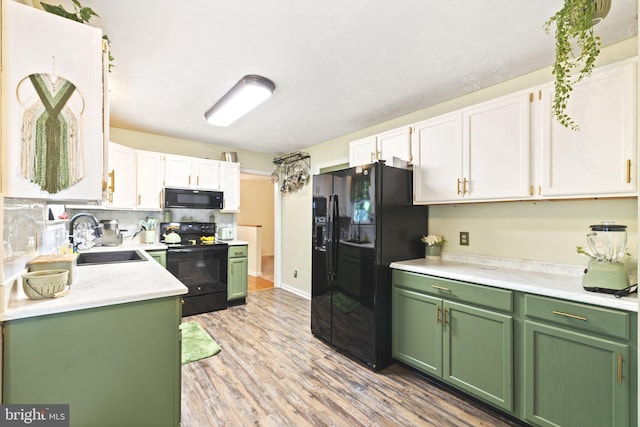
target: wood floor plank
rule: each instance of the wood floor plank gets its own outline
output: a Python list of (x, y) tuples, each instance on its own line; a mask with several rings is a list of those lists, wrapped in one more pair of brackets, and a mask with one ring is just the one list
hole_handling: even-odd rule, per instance
[(397, 426), (511, 426), (516, 424), (495, 417), (490, 413), (431, 384), (403, 365), (397, 364), (376, 373), (346, 357), (310, 334), (310, 301), (278, 288), (249, 293), (246, 304), (211, 313), (185, 317), (183, 321), (195, 321), (201, 324), (221, 346), (222, 350), (218, 355), (182, 366), (182, 427), (234, 426)]

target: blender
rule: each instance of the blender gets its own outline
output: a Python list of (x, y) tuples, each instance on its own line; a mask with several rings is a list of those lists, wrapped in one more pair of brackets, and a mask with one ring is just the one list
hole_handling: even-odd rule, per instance
[(627, 271), (621, 260), (625, 256), (627, 237), (626, 225), (618, 225), (613, 222), (603, 222), (599, 224), (590, 226), (591, 232), (586, 235), (589, 249), (586, 254), (591, 257), (582, 280), (583, 289), (590, 291), (608, 293), (618, 296), (628, 294), (630, 285)]

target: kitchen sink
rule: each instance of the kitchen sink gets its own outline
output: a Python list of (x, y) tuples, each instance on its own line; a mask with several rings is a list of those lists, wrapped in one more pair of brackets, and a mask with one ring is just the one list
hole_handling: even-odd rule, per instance
[(87, 265), (104, 264), (145, 261), (149, 260), (138, 250), (124, 250), (122, 251), (87, 252), (80, 253), (77, 259), (77, 265)]

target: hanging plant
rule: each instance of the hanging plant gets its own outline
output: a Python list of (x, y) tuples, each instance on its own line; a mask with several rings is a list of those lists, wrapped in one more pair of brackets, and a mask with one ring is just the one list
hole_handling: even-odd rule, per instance
[[(94, 16), (99, 18), (99, 16), (94, 10), (89, 7), (85, 7), (77, 0), (72, 0), (74, 7), (74, 11), (72, 12), (67, 11), (62, 5), (53, 5), (41, 2), (40, 3), (43, 9), (48, 12), (81, 23), (89, 23)], [(113, 66), (113, 58), (110, 47), (111, 43), (106, 33), (102, 38), (106, 41), (109, 47), (108, 56), (108, 70), (110, 73)]]
[[(554, 14), (543, 26), (548, 35), (553, 24), (555, 24), (556, 55), (552, 73), (555, 77), (554, 96), (552, 108), (554, 116), (561, 125), (573, 130), (579, 130), (579, 126), (574, 121), (566, 112), (567, 103), (574, 84), (579, 83), (585, 76), (590, 76), (595, 64), (596, 59), (600, 52), (601, 42), (599, 36), (594, 35), (593, 25), (603, 19), (609, 11), (610, 5), (610, 0), (565, 0), (563, 8)], [(574, 77), (574, 70), (579, 70), (578, 74)]]

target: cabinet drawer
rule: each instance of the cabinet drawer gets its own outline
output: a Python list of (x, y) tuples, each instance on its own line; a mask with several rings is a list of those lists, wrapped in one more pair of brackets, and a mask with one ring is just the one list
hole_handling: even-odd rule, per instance
[(467, 302), (477, 306), (482, 306), (508, 312), (513, 312), (513, 292), (509, 290), (494, 288), (476, 284), (457, 281), (429, 276), (415, 273), (393, 270), (393, 286), (399, 287), (420, 292), (454, 301)]
[(578, 330), (610, 336), (628, 340), (630, 336), (630, 313), (616, 310), (592, 306), (558, 299), (527, 294), (525, 298), (525, 315), (530, 318), (535, 318), (570, 327)]
[(248, 246), (246, 245), (242, 245), (240, 246), (229, 246), (228, 255), (229, 258), (243, 257), (247, 257), (248, 251)]

